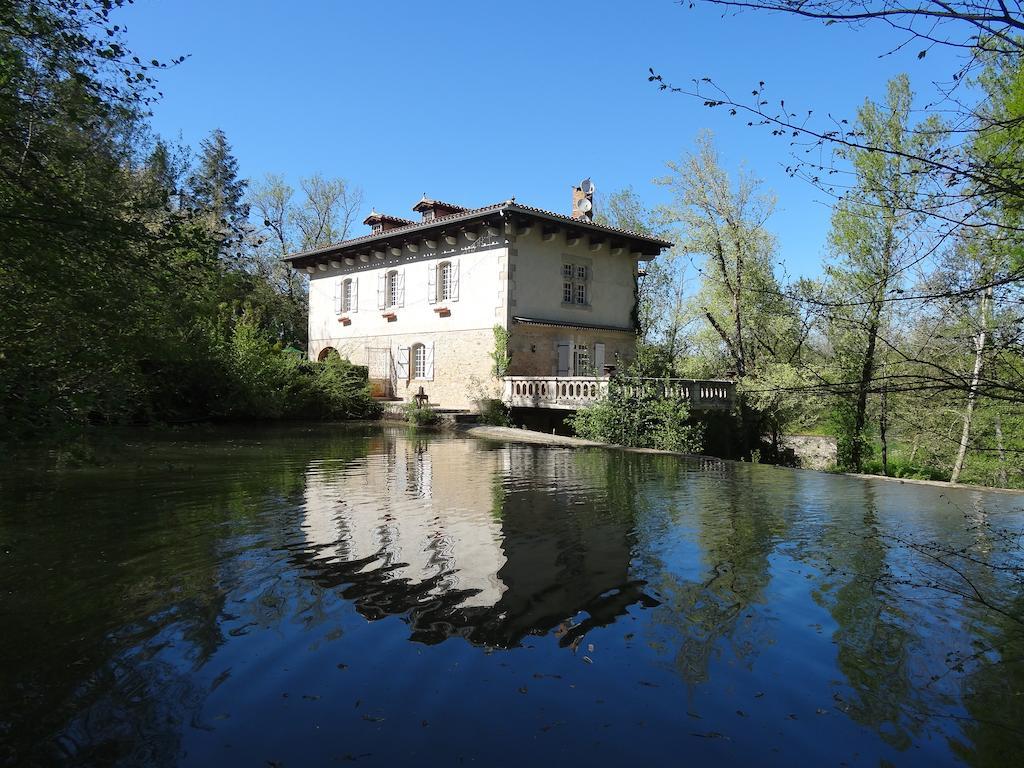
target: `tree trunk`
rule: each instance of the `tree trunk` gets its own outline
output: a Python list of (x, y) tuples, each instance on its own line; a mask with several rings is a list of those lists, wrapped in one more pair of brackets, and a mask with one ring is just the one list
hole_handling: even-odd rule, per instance
[(869, 309), (867, 329), (867, 343), (858, 386), (855, 413), (855, 432), (851, 448), (851, 461), (856, 472), (862, 472), (864, 435), (867, 422), (867, 398), (875, 373), (875, 358), (877, 342), (881, 325), (885, 298), (891, 276), (891, 269), (894, 244), (894, 238), (891, 225), (887, 225), (882, 252), (882, 261), (878, 272), (880, 276), (876, 284), (873, 299)]
[(954, 483), (958, 482), (965, 460), (969, 441), (974, 409), (977, 399), (984, 354), (987, 338), (987, 312), (988, 304), (991, 299), (992, 290), (990, 287), (981, 298), (981, 327), (975, 338), (975, 358), (971, 381), (969, 388), (958, 453), (951, 473), (950, 482)]
[(997, 475), (997, 484), (1003, 487), (1007, 487), (1006, 457), (999, 413), (996, 411), (994, 424), (998, 455), (999, 465), (999, 469)]
[(889, 476), (888, 467), (887, 440), (887, 388), (883, 387), (881, 395), (881, 402), (879, 418), (879, 427), (881, 447), (882, 472), (883, 476)]
[(867, 345), (863, 360), (859, 379), (857, 383), (855, 410), (854, 432), (851, 447), (851, 459), (852, 469), (856, 472), (861, 472), (863, 464), (863, 446), (864, 434), (867, 422), (867, 399), (875, 368), (875, 355), (881, 310), (881, 303), (871, 306), (872, 318), (867, 329), (868, 333)]

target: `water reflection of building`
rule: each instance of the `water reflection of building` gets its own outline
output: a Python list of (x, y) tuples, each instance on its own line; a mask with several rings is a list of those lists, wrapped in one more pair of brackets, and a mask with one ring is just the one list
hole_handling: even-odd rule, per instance
[[(493, 498), (488, 480), (495, 475), (499, 454), (479, 450), (475, 441), (433, 441), (429, 447), (426, 441), (383, 436), (366, 458), (336, 466), (315, 462), (307, 469), (305, 533), (316, 567), (362, 564), (361, 571), (379, 573), (390, 584), (423, 589), (423, 596), (454, 592), (461, 594), (460, 605), (493, 605), (505, 589), (496, 575), (505, 559), (501, 549), (500, 522), (488, 514)], [(475, 481), (464, 476), (470, 466), (476, 476)]]
[(407, 613), (415, 639), (433, 643), (455, 634), (486, 645), (513, 646), (527, 634), (555, 629), (567, 644), (573, 642), (591, 627), (611, 623), (632, 604), (653, 602), (629, 573), (633, 542), (631, 510), (608, 505), (606, 468), (592, 464), (609, 461), (604, 453), (591, 456), (570, 451), (524, 446), (489, 446), (478, 441), (410, 438), (386, 433), (365, 458), (342, 464), (314, 463), (307, 470), (304, 546), (297, 555), (313, 578), (324, 587), (337, 588), (368, 618)]

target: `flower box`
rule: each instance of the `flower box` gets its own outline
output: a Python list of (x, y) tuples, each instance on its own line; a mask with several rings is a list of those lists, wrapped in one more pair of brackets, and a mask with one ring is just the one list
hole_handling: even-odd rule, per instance
[(386, 321), (391, 322), (397, 320), (397, 314), (394, 312), (385, 312), (381, 315)]
[(352, 320), (348, 317), (342, 316), (338, 318), (338, 322), (345, 326), (351, 325)]
[(452, 314), (450, 308), (446, 307), (437, 307), (433, 309), (438, 315), (440, 317), (448, 317)]

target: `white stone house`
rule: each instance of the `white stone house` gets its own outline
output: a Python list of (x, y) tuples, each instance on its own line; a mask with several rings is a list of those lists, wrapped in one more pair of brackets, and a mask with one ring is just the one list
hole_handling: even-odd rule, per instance
[[(371, 228), (370, 234), (287, 257), (292, 266), (309, 274), (309, 356), (320, 360), (335, 351), (352, 362), (368, 366), (376, 394), (408, 401), (422, 391), (433, 405), (472, 409), (479, 398), (504, 391), (509, 401), (521, 380), (524, 394), (527, 378), (548, 395), (576, 382), (600, 383), (609, 365), (633, 357), (636, 342), (635, 309), (639, 263), (654, 258), (671, 245), (665, 240), (594, 223), (589, 195), (576, 188), (572, 217), (517, 203), (515, 199), (472, 209), (423, 197), (412, 209), (421, 216), (419, 222), (373, 212), (365, 221)], [(510, 362), (503, 382), (494, 378), (495, 325), (508, 331)]]

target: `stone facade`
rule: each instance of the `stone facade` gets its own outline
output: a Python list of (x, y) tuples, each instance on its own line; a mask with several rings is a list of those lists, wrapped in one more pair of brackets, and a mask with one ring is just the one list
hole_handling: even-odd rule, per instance
[(632, 332), (613, 330), (588, 329), (514, 323), (510, 334), (509, 347), (511, 358), (508, 374), (512, 376), (555, 376), (558, 370), (558, 344), (567, 344), (571, 347), (582, 345), (588, 347), (592, 363), (596, 344), (603, 344), (605, 348), (605, 364), (612, 365), (629, 361), (635, 356), (636, 338)]
[(389, 349), (392, 356), (391, 366), (397, 366), (398, 349), (411, 348), (416, 344), (433, 345), (433, 363), (432, 378), (421, 379), (413, 378), (411, 367), (405, 376), (397, 376), (395, 396), (409, 402), (423, 388), (431, 404), (448, 408), (475, 409), (479, 397), (496, 397), (501, 390), (500, 384), (492, 375), (494, 340), (493, 329), (409, 333), (361, 337), (353, 339), (318, 340), (310, 349), (310, 355), (316, 359), (324, 348), (333, 347), (343, 357), (359, 365), (369, 365), (367, 349)]

